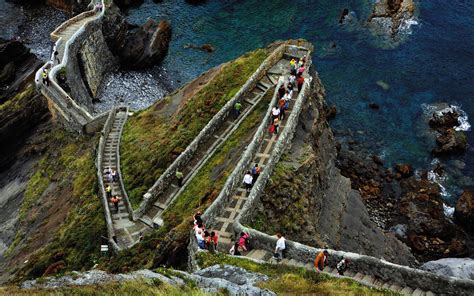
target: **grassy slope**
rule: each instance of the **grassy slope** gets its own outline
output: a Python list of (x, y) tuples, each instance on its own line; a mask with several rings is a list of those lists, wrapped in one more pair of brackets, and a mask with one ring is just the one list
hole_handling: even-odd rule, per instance
[(121, 162), (124, 181), (132, 205), (135, 209), (142, 200), (142, 196), (154, 183), (172, 162), (191, 142), (208, 122), (221, 108), (228, 100), (232, 98), (246, 81), (255, 71), (268, 54), (267, 50), (260, 49), (243, 56), (225, 65), (213, 80), (184, 104), (169, 118), (160, 114), (155, 105), (133, 117), (128, 121), (124, 129), (121, 147)]
[(191, 285), (176, 287), (163, 283), (157, 280), (137, 280), (135, 281), (130, 281), (114, 282), (101, 285), (97, 285), (73, 287), (66, 287), (54, 289), (20, 289), (13, 287), (0, 288), (0, 294), (11, 295), (45, 296), (48, 295), (66, 296), (73, 295), (89, 296), (98, 295), (102, 296), (129, 295), (154, 295), (158, 296), (179, 295), (185, 295), (198, 296), (211, 295)]
[(122, 252), (118, 258), (113, 258), (105, 268), (109, 268), (112, 272), (122, 272), (132, 268), (142, 267), (150, 268), (161, 263), (152, 262), (155, 256), (165, 257), (171, 261), (179, 260), (177, 250), (186, 246), (192, 221), (192, 216), (198, 208), (202, 210), (208, 207), (217, 196), (236, 164), (246, 144), (253, 136), (261, 121), (268, 106), (272, 94), (270, 91), (255, 109), (229, 138), (216, 152), (201, 169), (185, 190), (166, 211), (163, 217), (165, 224), (145, 238), (143, 242), (131, 249)]
[[(18, 274), (18, 279), (42, 276), (48, 267), (55, 262), (59, 264), (58, 271), (67, 270), (84, 270), (90, 268), (98, 257), (101, 243), (100, 236), (106, 234), (102, 208), (96, 193), (96, 178), (94, 162), (93, 147), (95, 143), (91, 138), (74, 138), (58, 128), (48, 135), (50, 146), (46, 153), (39, 162), (33, 175), (28, 184), (20, 211), (20, 229), (10, 250), (12, 257), (19, 251), (25, 250), (30, 253), (29, 242), (33, 239), (42, 239), (42, 237), (22, 237), (32, 224), (47, 225), (49, 220), (37, 221), (39, 215), (34, 211), (47, 211), (51, 204), (51, 199), (57, 197), (52, 202), (69, 204), (67, 208), (69, 212), (65, 216), (65, 220), (60, 222), (59, 228), (55, 227), (51, 229), (39, 228), (43, 231), (53, 230), (52, 240), (46, 242), (28, 258), (28, 263), (22, 267)], [(19, 244), (19, 250), (13, 250)], [(53, 213), (50, 219), (55, 218)]]
[(203, 268), (217, 264), (227, 264), (241, 267), (247, 270), (264, 274), (269, 276), (271, 280), (259, 284), (260, 287), (269, 289), (279, 294), (290, 294), (294, 295), (303, 294), (326, 295), (399, 295), (388, 290), (383, 290), (367, 287), (348, 279), (336, 279), (323, 274), (301, 268), (286, 266), (282, 269), (280, 265), (268, 264), (259, 264), (253, 261), (229, 256), (221, 254), (211, 254), (206, 252), (202, 252), (197, 254), (199, 265)]

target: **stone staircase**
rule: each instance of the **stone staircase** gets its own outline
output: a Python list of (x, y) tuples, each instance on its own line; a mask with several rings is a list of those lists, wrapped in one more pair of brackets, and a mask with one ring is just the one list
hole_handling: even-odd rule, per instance
[(112, 202), (108, 201), (108, 206), (111, 213), (113, 225), (115, 232), (117, 245), (122, 248), (128, 248), (134, 245), (139, 239), (140, 235), (150, 229), (147, 225), (138, 221), (134, 222), (129, 219), (129, 213), (125, 201), (125, 195), (120, 185), (122, 176), (118, 173), (119, 182), (107, 182), (104, 171), (107, 167), (118, 172), (118, 161), (119, 157), (118, 152), (118, 146), (120, 141), (122, 128), (126, 121), (127, 117), (127, 111), (121, 110), (116, 113), (115, 118), (110, 131), (105, 141), (105, 146), (101, 164), (103, 184), (106, 186), (109, 185), (112, 187), (112, 195), (117, 195), (120, 199), (118, 210), (117, 212)]
[[(382, 281), (372, 276), (350, 270), (350, 265), (348, 270), (344, 273), (344, 277), (339, 275), (336, 268), (328, 266), (323, 271), (323, 273), (333, 277), (348, 278), (368, 286), (381, 289), (388, 289), (394, 292), (406, 295), (427, 296), (432, 296), (437, 295), (430, 291), (423, 291), (419, 289), (415, 289), (408, 287), (402, 287), (394, 283)], [(260, 249), (254, 249), (247, 253), (245, 256), (256, 260), (274, 264), (280, 264), (295, 267), (303, 268), (307, 270), (315, 270), (312, 260), (313, 258), (308, 258), (309, 262), (303, 262), (292, 259), (285, 258), (278, 263), (273, 258), (273, 254), (268, 251)]]
[(182, 171), (184, 175), (183, 183), (182, 187), (178, 187), (177, 182), (170, 183), (154, 204), (152, 208), (138, 219), (150, 227), (158, 227), (163, 224), (162, 215), (168, 206), (184, 191), (186, 187), (192, 180), (199, 170), (213, 154), (227, 139), (253, 110), (269, 89), (276, 85), (280, 73), (274, 72), (271, 74), (266, 74), (260, 79), (255, 88), (247, 94), (241, 102), (242, 106), (240, 117), (234, 118), (232, 114), (226, 119), (222, 125), (207, 142), (203, 144), (204, 148), (196, 154)]

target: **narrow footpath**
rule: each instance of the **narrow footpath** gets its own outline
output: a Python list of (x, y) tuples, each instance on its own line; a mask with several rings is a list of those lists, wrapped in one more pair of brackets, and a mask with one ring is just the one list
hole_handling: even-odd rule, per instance
[(125, 195), (121, 188), (120, 184), (122, 176), (118, 175), (119, 180), (116, 182), (108, 182), (104, 170), (107, 169), (118, 171), (118, 147), (121, 136), (121, 132), (126, 121), (127, 115), (126, 111), (119, 111), (116, 114), (111, 130), (106, 139), (104, 153), (102, 157), (102, 177), (104, 186), (111, 186), (113, 196), (117, 195), (120, 199), (117, 213), (114, 206), (110, 199), (108, 201), (108, 206), (112, 216), (113, 225), (115, 232), (117, 244), (123, 249), (128, 248), (132, 246), (139, 241), (140, 235), (150, 229), (147, 225), (138, 221), (134, 222), (129, 219), (129, 214), (123, 199)]

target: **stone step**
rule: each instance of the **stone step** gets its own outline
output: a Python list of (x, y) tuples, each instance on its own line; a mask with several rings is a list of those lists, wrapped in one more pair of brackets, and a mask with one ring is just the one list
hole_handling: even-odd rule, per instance
[(308, 263), (303, 266), (308, 270), (313, 270), (314, 268), (314, 264), (312, 263)]
[(374, 283), (375, 279), (375, 278), (370, 275), (365, 275), (362, 279), (363, 282), (369, 284), (367, 285), (372, 285)]
[(151, 228), (153, 228), (153, 222), (151, 218), (145, 215), (144, 215), (138, 220), (140, 221), (146, 225)]
[(153, 222), (152, 227), (157, 228), (161, 227), (163, 224), (164, 223), (162, 217), (161, 219), (161, 215), (156, 215), (153, 220)]
[(426, 293), (425, 291), (425, 296), (435, 296), (436, 294), (431, 291), (427, 291)]
[(357, 273), (357, 275), (356, 273), (354, 277), (353, 275), (353, 278), (358, 280), (362, 280), (362, 279), (365, 275), (361, 273)]
[(253, 249), (255, 250), (251, 250), (246, 256), (247, 257), (254, 258), (252, 259), (262, 260), (266, 257), (269, 252), (268, 252), (264, 250), (258, 249)]
[(416, 289), (412, 292), (412, 295), (414, 296), (421, 296), (425, 294), (424, 291), (418, 288)]
[(399, 285), (394, 283), (391, 285), (390, 285), (389, 289), (395, 292), (399, 292), (404, 288)]
[(403, 288), (400, 292), (401, 294), (408, 295), (412, 295), (412, 294), (414, 290), (411, 288), (407, 286)]

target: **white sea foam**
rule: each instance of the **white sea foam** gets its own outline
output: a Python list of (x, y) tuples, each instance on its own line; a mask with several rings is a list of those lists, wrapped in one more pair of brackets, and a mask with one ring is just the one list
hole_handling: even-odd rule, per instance
[(417, 25), (420, 23), (414, 18), (410, 18), (404, 20), (400, 23), (399, 30), (400, 33), (407, 34), (409, 35), (413, 33), (412, 26)]
[[(437, 184), (440, 188), (440, 193), (442, 197), (444, 200), (448, 199), (451, 195), (447, 190), (443, 183), (446, 179), (446, 177), (445, 176), (441, 176), (434, 171), (435, 170), (430, 170), (427, 175), (428, 180), (429, 180)], [(454, 213), (454, 208), (449, 206), (444, 203), (443, 204), (443, 208), (445, 216), (449, 218), (452, 218)], [(439, 160), (435, 158), (431, 163), (433, 167), (437, 166), (439, 164)]]

